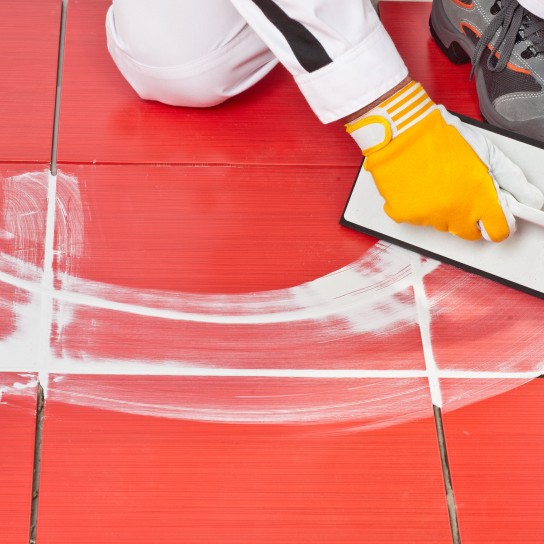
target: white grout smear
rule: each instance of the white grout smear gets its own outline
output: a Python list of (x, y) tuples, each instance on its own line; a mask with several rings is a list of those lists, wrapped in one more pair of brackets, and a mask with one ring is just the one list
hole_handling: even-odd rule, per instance
[(7, 323), (8, 319), (13, 321), (8, 333), (0, 336), (0, 373), (7, 370), (24, 371), (35, 371), (38, 367), (41, 356), (36, 332), (40, 330), (41, 302), (41, 297), (16, 290), (6, 292), (0, 283), (0, 306), (6, 309), (6, 313), (0, 311), (3, 326)]
[[(0, 326), (0, 372), (39, 372), (48, 385), (49, 398), (60, 402), (135, 415), (232, 423), (303, 424), (343, 423), (355, 428), (378, 428), (432, 416), (431, 401), (440, 405), (445, 383), (445, 409), (456, 408), (490, 397), (526, 382), (541, 373), (544, 364), (539, 360), (520, 369), (491, 359), (483, 367), (462, 371), (440, 369), (435, 360), (431, 323), (441, 308), (441, 301), (450, 294), (448, 285), (429, 295), (424, 284), (429, 274), (435, 276), (445, 269), (438, 262), (413, 256), (411, 252), (380, 242), (354, 262), (330, 274), (288, 289), (231, 295), (207, 295), (156, 290), (140, 290), (85, 280), (72, 276), (72, 259), (84, 254), (84, 211), (76, 177), (60, 172), (54, 180), (46, 170), (4, 179), (0, 241)], [(34, 383), (30, 377), (27, 385), (23, 380), (0, 384), (0, 394), (28, 394)]]
[(424, 355), (432, 402), (434, 406), (443, 407), (443, 402), (438, 374), (438, 368), (433, 352), (431, 328), (431, 315), (429, 305), (429, 301), (425, 291), (424, 280), (425, 275), (422, 269), (422, 265), (425, 260), (417, 254), (413, 254), (412, 259), (412, 267), (414, 286), (414, 291)]
[(38, 382), (36, 374), (30, 374), (26, 373), (16, 374), (11, 373), (5, 374), (0, 372), (0, 405), (4, 405), (8, 404), (7, 397), (18, 396), (18, 397), (25, 396), (36, 397)]
[(48, 178), (47, 208), (45, 232), (44, 253), (43, 271), (41, 283), (43, 293), (41, 299), (41, 311), (39, 335), (39, 350), (40, 354), (39, 365), (39, 380), (44, 392), (44, 396), (47, 398), (49, 378), (49, 366), (51, 347), (51, 336), (54, 317), (54, 300), (53, 296), (54, 284), (54, 252), (56, 228), (56, 215), (57, 209), (63, 209), (57, 203), (57, 176), (50, 174)]
[[(332, 273), (301, 285), (285, 289), (246, 294), (226, 295), (217, 294), (209, 295), (126, 288), (82, 279), (65, 274), (61, 277), (62, 287), (56, 296), (59, 300), (109, 310), (170, 320), (223, 324), (256, 324), (279, 323), (322, 319), (328, 316), (342, 316), (352, 332), (379, 331), (383, 333), (403, 322), (415, 324), (418, 320), (412, 304), (407, 304), (406, 293), (412, 286), (409, 252), (383, 243), (379, 243), (357, 261)], [(435, 269), (438, 263), (429, 260), (424, 266), (425, 274)]]
[(432, 416), (432, 410), (428, 400), (428, 387), (425, 379), (349, 379), (323, 380), (307, 378), (248, 377), (240, 378), (202, 377), (181, 377), (162, 379), (152, 376), (141, 377), (113, 376), (106, 380), (98, 376), (87, 376), (84, 380), (77, 376), (65, 376), (62, 382), (51, 384), (50, 397), (58, 402), (126, 413), (133, 415), (237, 424), (348, 424), (353, 429), (374, 429)]
[[(56, 325), (57, 334), (55, 368), (59, 361), (71, 360), (70, 367), (74, 373), (86, 373), (88, 368), (110, 359), (112, 373), (119, 364), (129, 371), (131, 360), (138, 369), (143, 361), (149, 361), (149, 374), (170, 361), (182, 369), (200, 368), (218, 372), (229, 368), (312, 369), (420, 369), (425, 368), (418, 332), (417, 314), (412, 293), (409, 253), (380, 244), (356, 262), (329, 275), (293, 288), (250, 294), (211, 296), (134, 290), (71, 279), (56, 296), (61, 303)], [(433, 270), (437, 263), (429, 263), (426, 270)]]
[[(3, 178), (0, 192), (1, 196), (0, 249), (0, 269), (19, 278), (37, 281), (43, 271), (46, 236), (48, 205), (48, 193), (51, 186), (50, 179), (51, 174), (47, 169)], [(57, 177), (55, 194), (51, 195), (56, 200), (55, 215), (57, 246), (62, 249), (62, 255), (78, 256), (83, 252), (83, 211), (77, 179), (73, 176), (59, 172)]]
[[(60, 173), (55, 180), (47, 169), (3, 178), (0, 193), (1, 212), (0, 271), (0, 371), (6, 368), (21, 370), (46, 368), (50, 359), (48, 323), (43, 323), (45, 308), (53, 303), (48, 298), (53, 289), (54, 233), (59, 247), (73, 255), (79, 255), (83, 250), (83, 211), (76, 177)], [(48, 199), (53, 199), (55, 205), (48, 208)], [(52, 226), (47, 234), (48, 221)], [(50, 314), (52, 310), (48, 308), (46, 314)], [(40, 339), (40, 329), (44, 333)]]

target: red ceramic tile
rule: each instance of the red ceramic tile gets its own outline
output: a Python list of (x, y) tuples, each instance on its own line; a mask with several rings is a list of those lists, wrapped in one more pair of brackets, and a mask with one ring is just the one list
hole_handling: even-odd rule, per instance
[(82, 0), (71, 3), (68, 11), (58, 161), (126, 163), (199, 163), (287, 164), (356, 166), (360, 161), (360, 153), (340, 124), (322, 126), (310, 110), (289, 74), (282, 68), (278, 68), (255, 87), (217, 107), (206, 110), (165, 106), (156, 102), (141, 100), (119, 74), (106, 49), (105, 16), (111, 0)]
[(432, 316), (431, 330), (434, 355), (439, 367), (445, 370), (449, 369), (494, 372), (538, 372), (543, 369), (542, 358), (544, 343), (544, 323), (541, 318), (544, 301), (477, 276), (446, 265), (442, 265), (425, 278), (425, 287), (430, 300)]
[(63, 169), (64, 180), (59, 185), (59, 207), (64, 207), (66, 220), (57, 225), (57, 269), (82, 278), (140, 289), (146, 288), (204, 293), (235, 293), (287, 288), (326, 274), (352, 262), (376, 243), (374, 239), (357, 234), (340, 226), (338, 222), (356, 172), (355, 168), (339, 173), (335, 168), (277, 167), (234, 167), (80, 166), (66, 165)]
[(140, 166), (81, 166), (60, 174), (58, 204), (64, 209), (67, 221), (58, 223), (56, 252), (57, 288), (62, 291), (54, 337), (57, 357), (82, 361), (145, 361), (218, 367), (420, 369), (425, 368), (407, 257), (374, 245), (375, 241), (337, 225), (351, 179), (342, 178), (331, 168), (282, 167), (273, 170), (267, 167), (158, 167)]
[(460, 65), (453, 65), (442, 52), (431, 37), (428, 24), (431, 7), (431, 2), (395, 2), (381, 0), (380, 5), (381, 19), (396, 45), (408, 68), (412, 77), (422, 83), (431, 97), (435, 102), (443, 104), (452, 111), (481, 120), (476, 90), (474, 81), (469, 81), (470, 64)]
[[(73, 377), (53, 381), (47, 406), (40, 506), (39, 541), (45, 544), (146, 542), (237, 543), (265, 543), (448, 542), (450, 538), (434, 426), (427, 403), (426, 419), (378, 430), (363, 428), (369, 421), (305, 425), (219, 423), (137, 415), (130, 411), (142, 399), (149, 408), (151, 403), (175, 404), (197, 400), (202, 408), (208, 402), (216, 406), (225, 400), (224, 383), (188, 382), (181, 378), (162, 378), (166, 383), (153, 395), (159, 381), (125, 377), (117, 382), (127, 401), (117, 412), (88, 407), (108, 395), (102, 387), (113, 387), (110, 378)], [(254, 396), (260, 404), (259, 392), (248, 386), (246, 404)], [(284, 394), (294, 393), (289, 387)]]
[(59, 44), (61, 0), (44, 0), (37, 2), (30, 0), (3, 0), (0, 4), (0, 49), (3, 53), (0, 57), (0, 97), (0, 125), (2, 129), (0, 133), (0, 160), (9, 161), (40, 162), (50, 161), (56, 86), (58, 48)]
[[(544, 538), (544, 515), (542, 511), (542, 490), (544, 486), (544, 380), (537, 379), (509, 392), (452, 412), (446, 411), (444, 418), (446, 438), (459, 518), (461, 541), (473, 543), (541, 543)], [(461, 388), (468, 382), (443, 380), (443, 387), (447, 406), (451, 402), (449, 390)]]
[(29, 543), (30, 523), (30, 511), (32, 491), (36, 401), (37, 388), (36, 377), (30, 374), (0, 373), (0, 428), (1, 432), (0, 451), (0, 507), (0, 531), (2, 542), (6, 544), (25, 544)]
[[(375, 328), (366, 330), (355, 323), (350, 327), (346, 323), (351, 316), (347, 310), (340, 308), (336, 316), (320, 316), (300, 320), (286, 316), (283, 322), (261, 323), (271, 315), (233, 314), (223, 322), (220, 316), (195, 313), (186, 317), (171, 318), (149, 317), (125, 311), (109, 311), (98, 308), (86, 299), (82, 304), (61, 303), (53, 335), (53, 347), (57, 361), (65, 368), (115, 373), (125, 368), (151, 373), (166, 367), (174, 371), (186, 368), (205, 373), (215, 368), (227, 373), (236, 369), (265, 369), (270, 372), (283, 370), (297, 374), (296, 369), (310, 369), (336, 374), (342, 370), (389, 371), (423, 371), (425, 367), (418, 327), (412, 324), (396, 323), (392, 330)], [(372, 309), (363, 301), (359, 319), (372, 319)], [(136, 311), (166, 314), (159, 309), (140, 306)], [(98, 299), (105, 304), (111, 301)], [(409, 310), (416, 314), (411, 305)]]

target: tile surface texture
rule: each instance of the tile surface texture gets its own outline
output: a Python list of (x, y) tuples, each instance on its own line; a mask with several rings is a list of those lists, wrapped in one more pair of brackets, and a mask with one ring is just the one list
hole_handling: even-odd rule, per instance
[(25, 544), (29, 542), (30, 509), (32, 490), (35, 425), (37, 385), (37, 375), (29, 373), (13, 373), (0, 371), (0, 426), (2, 438), (0, 445), (0, 501), (0, 533), (5, 544)]
[(61, 5), (61, 0), (45, 0), (38, 2), (31, 0), (3, 0), (0, 6), (0, 17), (2, 28), (0, 35), (0, 72), (2, 76), (0, 80), (0, 117), (2, 129), (0, 133), (0, 161), (44, 162), (50, 160), (56, 84)]
[[(542, 490), (544, 486), (543, 467), (544, 433), (544, 380), (538, 379), (502, 395), (445, 415), (446, 436), (459, 514), (460, 531), (462, 542), (479, 543), (495, 542), (504, 544), (516, 542), (538, 543), (544, 539), (543, 515), (541, 506)], [(458, 389), (456, 383), (443, 384), (446, 403), (456, 400), (450, 398), (450, 388)]]
[[(70, 0), (68, 13), (56, 179), (49, 176), (60, 2), (5, 2), (0, 9), (7, 30), (0, 42), (22, 44), (14, 57), (3, 57), (6, 100), (0, 110), (6, 129), (0, 147), (0, 425), (4, 439), (0, 452), (0, 540), (9, 544), (28, 542), (37, 378), (47, 388), (38, 525), (38, 544), (153, 542), (259, 543), (452, 542), (432, 406), (442, 394), (446, 436), (462, 542), (541, 542), (542, 380), (532, 380), (542, 369), (540, 301), (446, 266), (441, 266), (337, 225), (360, 163), (360, 153), (338, 125), (320, 126), (284, 69), (279, 67), (253, 89), (217, 108), (197, 111), (141, 101), (118, 74), (105, 48), (104, 20), (109, 0)], [(457, 112), (478, 117), (476, 92), (467, 66), (452, 67), (430, 38), (427, 25), (430, 3), (381, 2), (382, 18), (412, 72), (436, 101)], [(20, 82), (30, 68), (40, 83)]]
[[(73, 376), (52, 385), (45, 428), (48, 442), (44, 461), (43, 490), (39, 538), (46, 543), (172, 542), (263, 543), (294, 542), (335, 543), (372, 542), (449, 542), (449, 533), (432, 421), (429, 417), (420, 421), (381, 430), (357, 430), (358, 420), (350, 424), (308, 425), (219, 424), (98, 410), (67, 403), (63, 395), (87, 377)], [(122, 381), (135, 397), (153, 387), (163, 391), (157, 400), (175, 402), (183, 392), (197, 387), (201, 397), (215, 390), (220, 400), (227, 384), (211, 385), (184, 378), (176, 379), (174, 388), (170, 378), (157, 379), (124, 377)], [(101, 395), (100, 382), (107, 387), (111, 380), (103, 376), (94, 381), (93, 390)]]
[(41, 301), (34, 288), (40, 284), (43, 267), (46, 200), (54, 114), (61, 5), (59, 0), (34, 1), (30, 0), (5, 0), (0, 5), (0, 69), (2, 76), (0, 80), (0, 246), (0, 487), (0, 540), (8, 544), (29, 543), (38, 381), (36, 369), (43, 360), (39, 349)]

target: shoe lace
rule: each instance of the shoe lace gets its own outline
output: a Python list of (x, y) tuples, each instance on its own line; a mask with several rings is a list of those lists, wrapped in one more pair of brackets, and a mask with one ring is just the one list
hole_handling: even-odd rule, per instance
[[(544, 53), (544, 20), (537, 17), (521, 6), (517, 0), (496, 0), (494, 7), (496, 14), (482, 34), (472, 55), (472, 70), (470, 75), (471, 79), (475, 70), (489, 44), (491, 47), (491, 53), (487, 60), (487, 66), (490, 71), (500, 72), (507, 66), (515, 45), (519, 39), (530, 41), (529, 47), (522, 54), (522, 58), (529, 58)], [(495, 44), (490, 43), (500, 27), (501, 30)]]

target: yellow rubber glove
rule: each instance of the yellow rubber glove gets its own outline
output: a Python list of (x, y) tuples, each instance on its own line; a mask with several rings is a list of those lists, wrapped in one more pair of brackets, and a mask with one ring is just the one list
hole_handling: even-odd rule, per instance
[(385, 201), (384, 210), (393, 220), (423, 226), (431, 226), (441, 231), (446, 231), (468, 240), (476, 240), (482, 237), (495, 242), (502, 241), (515, 231), (515, 220), (500, 189), (506, 190), (522, 203), (540, 209), (544, 202), (544, 197), (538, 188), (528, 183), (521, 170), (480, 133), (450, 114), (443, 106), (438, 106), (432, 102), (420, 84), (413, 81), (372, 110), (347, 125), (346, 129), (360, 146), (365, 157), (364, 168), (371, 173), (379, 191)]

